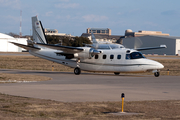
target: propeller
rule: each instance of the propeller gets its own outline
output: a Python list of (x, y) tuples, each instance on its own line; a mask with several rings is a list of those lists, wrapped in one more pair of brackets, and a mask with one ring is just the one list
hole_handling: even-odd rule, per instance
[(89, 49), (90, 57), (94, 57), (92, 56), (102, 53), (102, 51), (98, 51), (97, 48), (98, 50), (98, 43), (93, 33), (94, 32), (91, 32), (91, 36), (93, 44), (92, 45), (90, 51)]
[(91, 37), (93, 44), (92, 43), (92, 48), (97, 49), (98, 47), (98, 43), (92, 31), (91, 33)]

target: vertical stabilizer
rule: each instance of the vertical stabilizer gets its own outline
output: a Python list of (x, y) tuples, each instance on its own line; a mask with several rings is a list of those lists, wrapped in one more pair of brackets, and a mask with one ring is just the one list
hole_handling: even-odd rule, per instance
[(43, 27), (41, 23), (38, 19), (36, 15), (35, 17), (32, 17), (32, 25), (33, 37), (33, 41), (37, 43), (40, 43), (47, 44), (47, 42), (45, 36)]

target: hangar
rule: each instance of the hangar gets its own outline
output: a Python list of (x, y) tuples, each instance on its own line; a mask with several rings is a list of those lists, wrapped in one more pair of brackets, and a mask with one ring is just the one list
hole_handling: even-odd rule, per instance
[(14, 45), (14, 44), (9, 43), (9, 42), (13, 42), (20, 43), (26, 45), (27, 45), (27, 39), (25, 38), (15, 38), (5, 34), (1, 33), (0, 34), (0, 52), (21, 52), (26, 50), (24, 49), (23, 49)]
[(162, 54), (171, 55), (180, 55), (180, 37), (168, 36), (162, 35), (164, 36), (158, 35), (144, 35), (146, 36), (129, 37), (127, 37), (123, 38), (123, 45), (128, 48), (133, 48), (137, 47), (135, 48), (152, 47), (161, 45), (165, 45), (168, 47), (165, 49), (157, 49), (144, 51), (140, 51), (144, 54), (153, 54), (164, 55)]

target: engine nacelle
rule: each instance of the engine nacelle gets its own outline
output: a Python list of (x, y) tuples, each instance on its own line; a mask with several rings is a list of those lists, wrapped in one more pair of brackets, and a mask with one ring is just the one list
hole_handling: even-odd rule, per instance
[(89, 59), (93, 57), (95, 55), (102, 53), (102, 51), (99, 51), (95, 49), (91, 48), (84, 48), (84, 51), (78, 53), (74, 53), (74, 57), (77, 58), (84, 59), (88, 59), (89, 57)]
[(84, 50), (83, 51), (78, 53), (74, 53), (74, 57), (77, 58), (84, 59), (88, 59), (89, 57), (89, 52), (90, 48), (84, 48)]

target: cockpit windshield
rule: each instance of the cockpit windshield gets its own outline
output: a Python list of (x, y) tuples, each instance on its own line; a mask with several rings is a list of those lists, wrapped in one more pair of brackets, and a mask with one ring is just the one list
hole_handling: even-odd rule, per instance
[(129, 54), (126, 54), (126, 59), (136, 59), (145, 58), (142, 54), (141, 52), (133, 52)]

